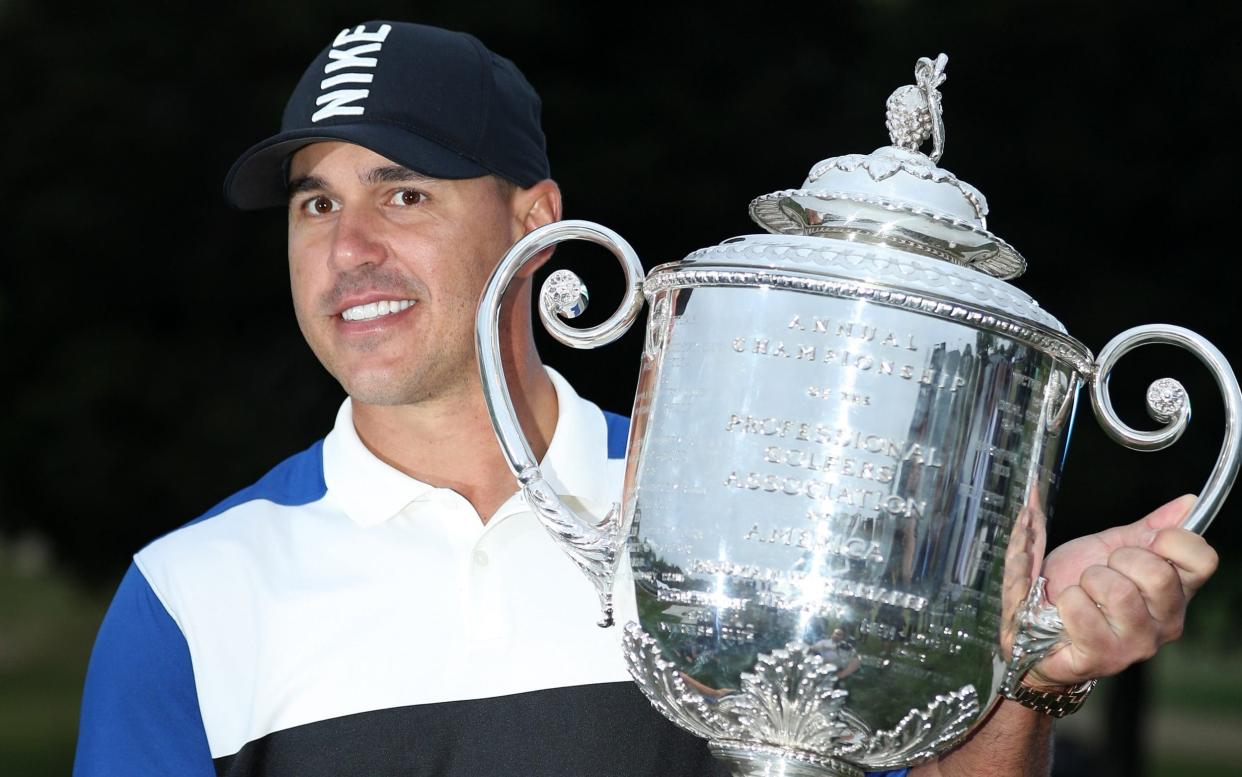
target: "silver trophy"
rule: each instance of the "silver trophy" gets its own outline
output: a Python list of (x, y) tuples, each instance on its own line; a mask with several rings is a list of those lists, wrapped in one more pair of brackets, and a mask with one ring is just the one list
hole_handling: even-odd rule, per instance
[[(592, 222), (564, 221), (531, 232), (505, 256), (483, 294), (477, 320), (481, 372), (497, 434), (531, 508), (595, 585), (610, 626), (613, 578), (622, 562), (631, 568), (639, 622), (626, 625), (624, 646), (633, 677), (660, 713), (707, 741), (738, 775), (847, 775), (917, 764), (960, 742), (1002, 694), (1013, 695), (1025, 670), (1066, 643), (1060, 618), (1042, 594), (1045, 523), (1056, 492), (1079, 388), (1087, 385), (1098, 420), (1113, 438), (1130, 448), (1155, 451), (1176, 442), (1190, 418), (1186, 393), (1178, 382), (1163, 378), (1148, 389), (1147, 405), (1160, 430), (1136, 431), (1117, 418), (1107, 383), (1116, 360), (1145, 343), (1173, 344), (1191, 351), (1210, 368), (1224, 396), (1227, 424), (1221, 455), (1185, 525), (1201, 533), (1215, 516), (1239, 470), (1241, 393), (1226, 359), (1206, 340), (1178, 326), (1150, 325), (1124, 332), (1095, 357), (1053, 317), (1009, 282), (1026, 267), (1017, 251), (986, 229), (987, 202), (978, 190), (936, 165), (945, 146), (939, 92), (947, 57), (918, 62), (915, 85), (899, 88), (887, 101), (891, 146), (816, 163), (802, 188), (767, 194), (749, 204), (752, 218), (769, 233), (734, 238), (643, 274), (637, 255), (619, 235)], [(578, 330), (561, 321), (581, 313), (588, 295), (574, 274), (558, 270), (545, 283), (537, 308), (555, 338), (579, 349), (609, 343), (630, 328), (646, 298), (650, 311), (633, 413), (622, 501), (606, 516), (577, 515), (549, 488), (519, 428), (502, 370), (496, 326), (501, 298), (518, 269), (546, 247), (573, 238), (604, 245), (620, 260), (628, 283), (622, 306), (600, 326)]]

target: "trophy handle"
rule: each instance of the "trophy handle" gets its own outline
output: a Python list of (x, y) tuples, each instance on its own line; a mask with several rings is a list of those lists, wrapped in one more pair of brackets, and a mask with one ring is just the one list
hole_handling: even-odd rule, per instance
[(635, 321), (642, 306), (642, 266), (632, 247), (614, 231), (589, 221), (565, 220), (535, 229), (516, 242), (499, 263), (486, 284), (476, 316), (476, 338), (482, 383), (489, 414), (509, 467), (516, 477), (525, 499), (547, 531), (591, 581), (600, 600), (603, 616), (600, 627), (613, 626), (612, 586), (620, 556), (622, 533), (621, 511), (617, 504), (601, 519), (585, 519), (569, 508), (545, 481), (517, 418), (503, 370), (498, 321), (501, 304), (510, 283), (525, 264), (549, 247), (566, 240), (585, 240), (608, 248), (622, 264), (627, 287), (620, 307), (602, 324), (584, 329), (571, 328), (557, 318), (575, 318), (585, 310), (588, 297), (586, 288), (575, 274), (564, 269), (551, 274), (543, 285), (538, 306), (540, 317), (550, 334), (559, 341), (576, 348), (592, 348), (612, 342), (626, 332)]
[[(1187, 329), (1170, 325), (1154, 324), (1132, 328), (1122, 333), (1107, 344), (1098, 357), (1090, 388), (1092, 403), (1101, 426), (1112, 439), (1129, 448), (1145, 451), (1161, 450), (1177, 442), (1190, 419), (1190, 403), (1183, 386), (1172, 378), (1162, 378), (1152, 383), (1147, 392), (1147, 406), (1150, 416), (1164, 427), (1153, 431), (1136, 431), (1121, 420), (1112, 405), (1108, 384), (1112, 369), (1123, 355), (1143, 345), (1164, 344), (1179, 346), (1195, 354), (1211, 371), (1222, 393), (1225, 406), (1225, 436), (1217, 462), (1194, 506), (1182, 522), (1182, 527), (1202, 535), (1220, 509), (1236, 478), (1242, 458), (1242, 429), (1239, 425), (1242, 392), (1233, 371), (1222, 353), (1203, 337)], [(1048, 602), (1045, 592), (1046, 579), (1038, 577), (1017, 615), (1017, 628), (1011, 657), (1000, 690), (1007, 697), (1014, 692), (1021, 678), (1034, 664), (1067, 644), (1063, 622), (1055, 606)]]

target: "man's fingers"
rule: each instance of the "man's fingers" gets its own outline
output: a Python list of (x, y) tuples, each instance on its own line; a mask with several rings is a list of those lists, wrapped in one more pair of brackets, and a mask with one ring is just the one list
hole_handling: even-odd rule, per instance
[(1049, 555), (1044, 566), (1050, 596), (1060, 611), (1069, 645), (1047, 657), (1031, 670), (1037, 681), (1065, 685), (1088, 678), (1112, 675), (1135, 663), (1150, 658), (1161, 645), (1181, 635), (1188, 598), (1215, 572), (1219, 562), (1216, 552), (1200, 537), (1179, 527), (1194, 503), (1195, 497), (1185, 496), (1166, 504), (1139, 521), (1066, 543)]
[(1066, 686), (1090, 678), (1114, 675), (1134, 663), (1152, 657), (1160, 643), (1157, 621), (1151, 617), (1141, 592), (1134, 582), (1119, 572), (1106, 566), (1096, 565), (1084, 571), (1080, 585), (1067, 587), (1062, 593), (1058, 606), (1069, 641), (1068, 646), (1042, 662), (1033, 671), (1037, 682)]
[(1069, 645), (1038, 664), (1032, 671), (1032, 678), (1037, 685), (1071, 685), (1090, 678), (1106, 676), (1116, 673), (1125, 667), (1124, 658), (1118, 651), (1120, 640), (1095, 600), (1079, 585), (1064, 588), (1058, 603), (1058, 610), (1065, 624)]
[(1148, 549), (1155, 554), (1167, 560), (1175, 569), (1178, 575), (1186, 598), (1190, 598), (1215, 572), (1219, 563), (1219, 555), (1201, 536), (1180, 528), (1167, 528), (1156, 533)]
[(1096, 565), (1085, 570), (1080, 581), (1080, 586), (1100, 609), (1113, 633), (1128, 643), (1135, 643), (1136, 652), (1154, 654), (1158, 628), (1148, 609), (1147, 603), (1138, 585), (1125, 575), (1108, 566)]
[(1107, 566), (1133, 582), (1140, 593), (1150, 617), (1157, 621), (1164, 641), (1180, 636), (1182, 619), (1185, 610), (1187, 595), (1177, 568), (1165, 559), (1150, 550), (1125, 546), (1115, 551), (1110, 556)]
[(1058, 610), (1066, 627), (1066, 631), (1072, 645), (1076, 645), (1086, 652), (1109, 652), (1114, 645), (1116, 636), (1105, 615), (1094, 599), (1080, 586), (1071, 586), (1064, 591), (1058, 606)]

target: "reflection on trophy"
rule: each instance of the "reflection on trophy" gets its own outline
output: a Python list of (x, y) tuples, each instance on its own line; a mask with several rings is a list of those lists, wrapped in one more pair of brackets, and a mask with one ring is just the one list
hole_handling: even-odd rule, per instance
[[(626, 625), (625, 648), (632, 675), (655, 707), (677, 724), (704, 738), (738, 775), (847, 775), (919, 763), (955, 745), (1000, 697), (1020, 693), (1019, 679), (1036, 661), (1064, 644), (1063, 630), (1038, 575), (1079, 388), (1086, 384), (1100, 422), (1112, 437), (1132, 448), (1154, 450), (1174, 443), (1190, 418), (1186, 393), (1174, 380), (1158, 380), (1148, 392), (1148, 408), (1162, 428), (1147, 433), (1127, 427), (1112, 410), (1107, 379), (1118, 358), (1144, 343), (1174, 344), (1195, 353), (1211, 369), (1225, 397), (1228, 424), (1222, 454), (1185, 525), (1202, 532), (1218, 510), (1239, 470), (1238, 383), (1218, 350), (1190, 331), (1167, 325), (1140, 326), (1111, 341), (1096, 358), (1028, 295), (1006, 282), (1026, 268), (1020, 253), (986, 229), (987, 202), (978, 190), (937, 166), (944, 144), (940, 99), (946, 57), (918, 61), (915, 85), (899, 88), (886, 103), (891, 146), (818, 162), (801, 188), (760, 196), (749, 211), (768, 234), (737, 237), (654, 269), (645, 279), (634, 251), (615, 233), (591, 222), (561, 222), (532, 232), (507, 254), (485, 291), (478, 318), (480, 367), (499, 438), (532, 508), (595, 585), (610, 625), (612, 580), (619, 562), (631, 565), (639, 622)], [(580, 238), (607, 246), (620, 260), (629, 284), (621, 308), (600, 326), (580, 330), (563, 323), (585, 307), (586, 293), (572, 272), (553, 273), (540, 296), (540, 316), (555, 337), (575, 347), (594, 347), (619, 337), (634, 321), (645, 297), (651, 308), (634, 407), (622, 503), (606, 517), (574, 515), (544, 482), (513, 412), (501, 368), (496, 322), (504, 289), (524, 263), (551, 244)]]

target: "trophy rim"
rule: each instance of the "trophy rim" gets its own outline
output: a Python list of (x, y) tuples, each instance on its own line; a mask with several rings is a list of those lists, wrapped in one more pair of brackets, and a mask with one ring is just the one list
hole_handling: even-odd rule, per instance
[(1020, 341), (1054, 358), (1068, 361), (1086, 380), (1094, 374), (1095, 362), (1092, 352), (1077, 339), (1065, 333), (1055, 331), (1037, 322), (981, 305), (923, 291), (913, 291), (893, 284), (853, 279), (825, 272), (766, 267), (749, 263), (691, 263), (683, 260), (657, 266), (651, 270), (643, 283), (643, 291), (650, 304), (659, 292), (681, 288), (726, 287), (765, 287), (863, 301), (943, 319), (966, 326), (985, 330)]
[(953, 300), (962, 300), (1012, 318), (1016, 317), (1067, 336), (1067, 328), (1020, 287), (967, 266), (934, 258), (891, 241), (858, 239), (864, 235), (808, 235), (764, 233), (734, 236), (715, 245), (697, 249), (681, 259), (685, 264), (742, 263), (773, 269), (788, 269), (883, 284), (916, 294), (925, 293)]
[[(756, 197), (750, 204), (749, 209), (753, 220), (774, 234), (814, 236), (814, 227), (792, 218), (780, 207), (783, 202), (801, 197), (818, 199), (824, 202), (840, 201), (875, 207), (892, 213), (925, 218), (947, 229), (977, 238), (996, 247), (993, 253), (975, 258), (971, 258), (946, 250), (938, 250), (930, 245), (912, 241), (904, 250), (924, 256), (975, 270), (993, 278), (1011, 280), (1020, 276), (1026, 271), (1027, 263), (1021, 254), (1003, 239), (986, 229), (970, 221), (938, 211), (929, 207), (890, 197), (864, 194), (825, 188), (785, 189)], [(840, 230), (868, 234), (879, 234), (867, 228), (838, 226)]]

